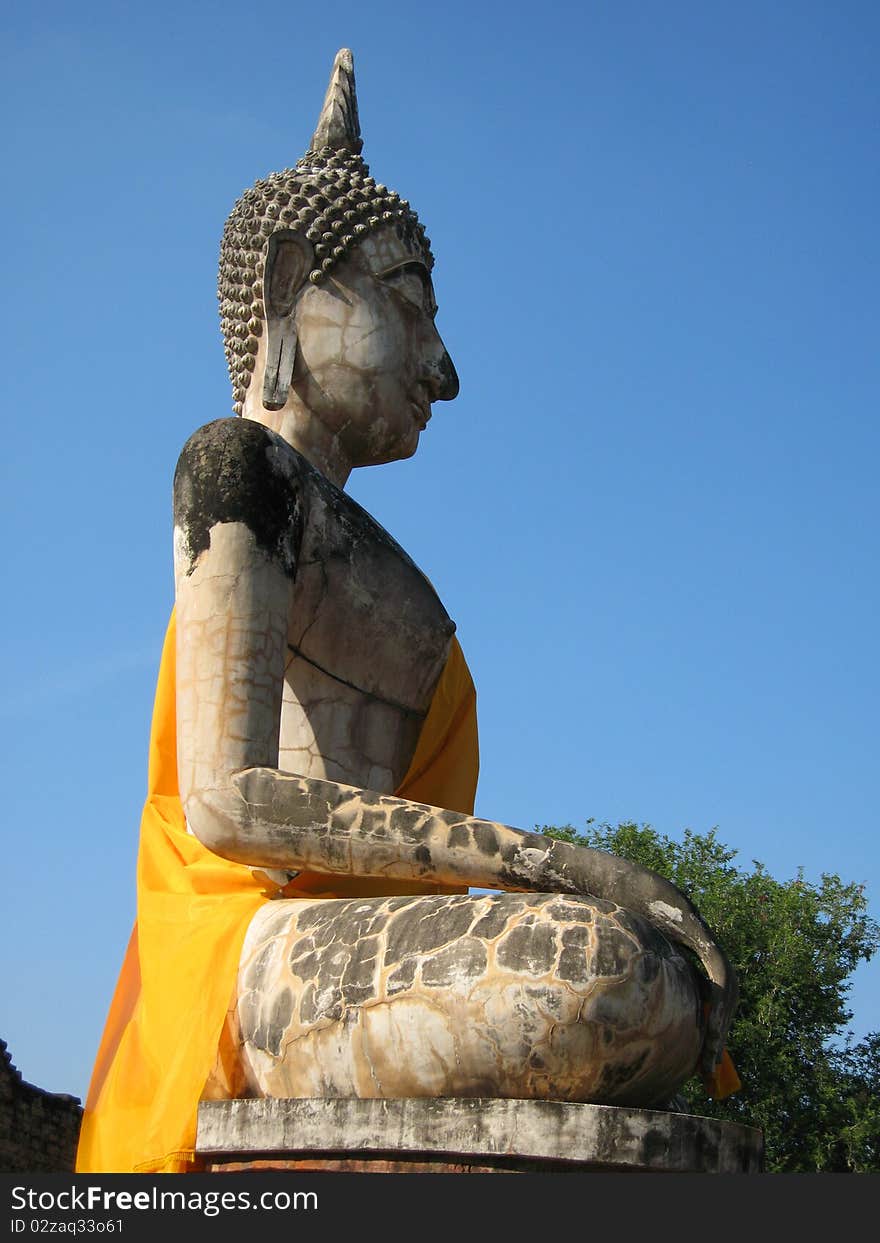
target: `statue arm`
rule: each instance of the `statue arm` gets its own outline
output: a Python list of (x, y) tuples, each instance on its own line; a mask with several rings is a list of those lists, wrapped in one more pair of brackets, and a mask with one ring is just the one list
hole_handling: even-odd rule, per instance
[(223, 789), (199, 792), (197, 803), (205, 844), (222, 856), (263, 868), (281, 868), (523, 891), (580, 894), (613, 901), (644, 918), (670, 939), (692, 951), (703, 965), (709, 980), (710, 1008), (701, 1070), (708, 1075), (720, 1059), (738, 995), (735, 974), (707, 925), (675, 885), (649, 870), (603, 851), (572, 845), (482, 819), (328, 781), (304, 778), (268, 768), (253, 767), (231, 773)]
[(231, 417), (205, 426), (192, 435), (180, 457), (174, 479), (174, 545), (177, 634), (176, 680), (179, 790), (191, 831), (202, 840), (206, 839), (197, 804), (202, 792), (227, 788), (230, 772), (255, 765), (277, 767), (288, 621), (301, 526), (301, 489), (296, 474), (296, 459), (279, 436), (251, 421)]
[(288, 621), (301, 522), (294, 457), (284, 452), (284, 442), (261, 426), (237, 419), (211, 424), (194, 435), (181, 456), (175, 481), (175, 568), (177, 588), (178, 664), (177, 682), (180, 792), (189, 827), (204, 845), (221, 856), (254, 867), (539, 892), (582, 894), (612, 901), (641, 916), (696, 955), (708, 975), (711, 1004), (702, 1061), (703, 1073), (709, 1074), (719, 1059), (738, 995), (734, 972), (698, 912), (671, 883), (646, 869), (605, 852), (575, 846), (485, 820), (367, 790), (278, 771), (278, 749)]

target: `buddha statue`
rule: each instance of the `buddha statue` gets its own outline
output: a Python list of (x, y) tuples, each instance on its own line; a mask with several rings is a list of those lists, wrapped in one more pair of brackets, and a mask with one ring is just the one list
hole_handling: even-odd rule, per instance
[[(295, 167), (262, 179), (236, 203), (222, 237), (219, 296), (235, 413), (198, 428), (182, 451), (174, 480), (175, 617), (166, 643), (153, 728), (150, 795), (142, 829), (138, 927), (96, 1067), (79, 1168), (198, 1169), (192, 1150), (194, 1112), (200, 1097), (509, 1097), (662, 1107), (695, 1069), (711, 1084), (738, 995), (731, 966), (698, 912), (671, 883), (628, 861), (472, 816), (477, 766), (473, 686), (450, 617), (430, 583), (397, 542), (342, 490), (352, 469), (407, 458), (415, 452), (436, 403), (456, 398), (459, 378), (436, 328), (430, 241), (408, 202), (372, 179), (363, 160), (351, 53), (338, 53), (311, 148)], [(102, 1137), (122, 1123), (103, 1123), (126, 1093), (144, 1100), (137, 1151), (123, 1158)], [(147, 1084), (143, 1049), (159, 1050)]]

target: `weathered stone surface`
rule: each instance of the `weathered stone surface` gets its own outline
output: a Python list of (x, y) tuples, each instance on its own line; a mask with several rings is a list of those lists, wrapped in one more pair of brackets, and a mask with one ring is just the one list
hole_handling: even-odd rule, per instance
[(531, 1160), (539, 1169), (552, 1162), (558, 1167), (641, 1172), (758, 1173), (763, 1165), (762, 1133), (752, 1128), (687, 1114), (563, 1102), (484, 1099), (384, 1100), (336, 1100), (259, 1100), (203, 1103), (199, 1108), (197, 1152), (211, 1163), (243, 1163), (271, 1156), (301, 1163), (342, 1156), (357, 1159), (371, 1153), (389, 1163), (408, 1156), (437, 1158), (479, 1166), (508, 1161), (521, 1168)]
[(610, 904), (553, 895), (497, 895), (268, 903), (252, 922), (242, 955), (238, 1012), (245, 1073), (250, 1093), (272, 1097), (443, 1097), (491, 1096), (664, 1105), (697, 1062), (702, 1037), (701, 1002), (693, 969), (657, 931)]

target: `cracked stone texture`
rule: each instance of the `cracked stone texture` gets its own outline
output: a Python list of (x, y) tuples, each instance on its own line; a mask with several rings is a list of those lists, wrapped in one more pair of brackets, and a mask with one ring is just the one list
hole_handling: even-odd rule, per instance
[(492, 1096), (628, 1104), (664, 1103), (697, 1061), (702, 1035), (698, 987), (690, 965), (654, 928), (610, 902), (561, 895), (499, 895), (272, 902), (263, 908), (251, 925), (241, 959), (238, 1010), (248, 1095), (276, 1097), (443, 1097)]

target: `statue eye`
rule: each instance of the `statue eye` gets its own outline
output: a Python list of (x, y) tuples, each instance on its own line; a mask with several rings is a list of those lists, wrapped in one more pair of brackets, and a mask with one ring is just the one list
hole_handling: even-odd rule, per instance
[(436, 315), (437, 309), (430, 277), (424, 266), (417, 262), (410, 262), (381, 274), (381, 279), (409, 303), (428, 317), (433, 319)]

